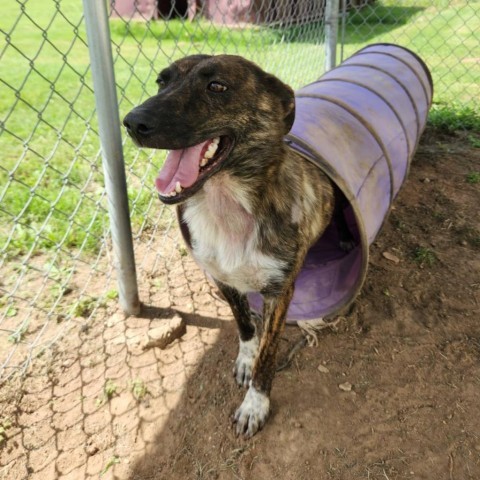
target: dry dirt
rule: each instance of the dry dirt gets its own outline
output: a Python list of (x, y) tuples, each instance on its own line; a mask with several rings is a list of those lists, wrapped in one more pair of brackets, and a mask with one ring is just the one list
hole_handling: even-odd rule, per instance
[[(141, 274), (142, 298), (147, 305), (141, 317), (125, 319), (114, 305), (87, 328), (74, 328), (50, 353), (35, 361), (27, 378), (12, 380), (2, 387), (0, 401), (0, 478), (9, 480), (88, 479), (242, 479), (246, 480), (377, 479), (479, 480), (480, 471), (480, 184), (467, 182), (467, 175), (480, 169), (480, 149), (473, 148), (464, 135), (446, 136), (427, 131), (414, 161), (409, 178), (396, 201), (395, 207), (372, 250), (368, 277), (360, 296), (335, 329), (321, 333), (318, 347), (301, 349), (290, 367), (278, 373), (273, 390), (271, 419), (262, 432), (249, 441), (235, 437), (229, 418), (242, 399), (243, 391), (235, 386), (231, 373), (237, 347), (236, 331), (227, 306), (214, 295), (206, 281), (183, 250), (178, 250), (167, 273), (160, 265), (153, 274)], [(187, 321), (187, 333), (165, 349), (140, 349), (141, 335), (178, 313)], [(298, 328), (289, 327), (282, 342), (282, 356), (301, 337)], [(339, 384), (351, 383), (351, 392), (340, 389)]]

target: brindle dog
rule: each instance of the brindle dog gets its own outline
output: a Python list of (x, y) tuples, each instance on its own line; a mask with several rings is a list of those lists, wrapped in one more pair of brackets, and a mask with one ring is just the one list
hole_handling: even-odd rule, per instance
[[(195, 55), (178, 60), (160, 73), (157, 80), (159, 92), (130, 112), (123, 121), (128, 132), (138, 146), (171, 150), (156, 181), (156, 187), (161, 201), (167, 204), (176, 204), (180, 223), (194, 258), (213, 279), (230, 305), (239, 329), (240, 348), (233, 373), (238, 384), (248, 388), (245, 398), (233, 417), (237, 433), (250, 437), (264, 425), (270, 410), (270, 393), (276, 366), (276, 352), (285, 322), (286, 313), (294, 291), (294, 282), (309, 248), (319, 237), (330, 222), (334, 210), (335, 192), (331, 182), (319, 169), (287, 146), (283, 137), (291, 128), (295, 114), (294, 94), (291, 88), (250, 62), (238, 56), (222, 55), (217, 56)], [(255, 320), (246, 297), (247, 292), (260, 292), (264, 299), (263, 322)]]

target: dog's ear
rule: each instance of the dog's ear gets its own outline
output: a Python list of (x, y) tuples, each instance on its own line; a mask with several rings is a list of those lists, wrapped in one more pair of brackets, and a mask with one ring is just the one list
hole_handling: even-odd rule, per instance
[(274, 76), (267, 73), (267, 84), (270, 90), (274, 92), (279, 100), (280, 100), (283, 111), (283, 115), (285, 128), (284, 134), (287, 134), (290, 130), (294, 122), (295, 116), (295, 98), (293, 89)]

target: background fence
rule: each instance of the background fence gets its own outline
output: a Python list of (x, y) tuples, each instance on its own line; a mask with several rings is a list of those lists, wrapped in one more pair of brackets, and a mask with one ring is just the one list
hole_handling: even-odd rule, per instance
[[(0, 4), (0, 120), (0, 270), (0, 378), (4, 380), (26, 368), (34, 356), (53, 346), (59, 337), (72, 328), (87, 329), (111, 305), (116, 305), (118, 295), (112, 267), (111, 245), (89, 57), (81, 3), (74, 0), (13, 0)], [(155, 91), (155, 74), (176, 58), (195, 53), (235, 53), (251, 59), (296, 88), (322, 74), (325, 62), (324, 30), (325, 2), (321, 0), (228, 2), (218, 1), (159, 2), (118, 0), (109, 6), (111, 39), (120, 117)], [(456, 119), (458, 128), (476, 128), (471, 118), (477, 116), (480, 93), (480, 2), (440, 1), (371, 2), (339, 1), (338, 57), (343, 58), (370, 42), (395, 42), (411, 48), (425, 59), (434, 75), (436, 111), (447, 111)], [(153, 181), (163, 160), (163, 153), (139, 150), (126, 139), (124, 145), (129, 202), (139, 277), (153, 275), (160, 270), (173, 271), (174, 252), (183, 254), (171, 210), (162, 207), (153, 192)]]

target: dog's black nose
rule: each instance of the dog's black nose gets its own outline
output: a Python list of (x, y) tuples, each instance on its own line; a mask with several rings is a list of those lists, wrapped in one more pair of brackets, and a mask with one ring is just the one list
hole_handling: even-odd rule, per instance
[(154, 130), (154, 126), (150, 120), (146, 115), (142, 115), (142, 113), (138, 112), (134, 109), (126, 115), (123, 121), (123, 125), (127, 128), (128, 131), (137, 137), (144, 137), (150, 135)]

